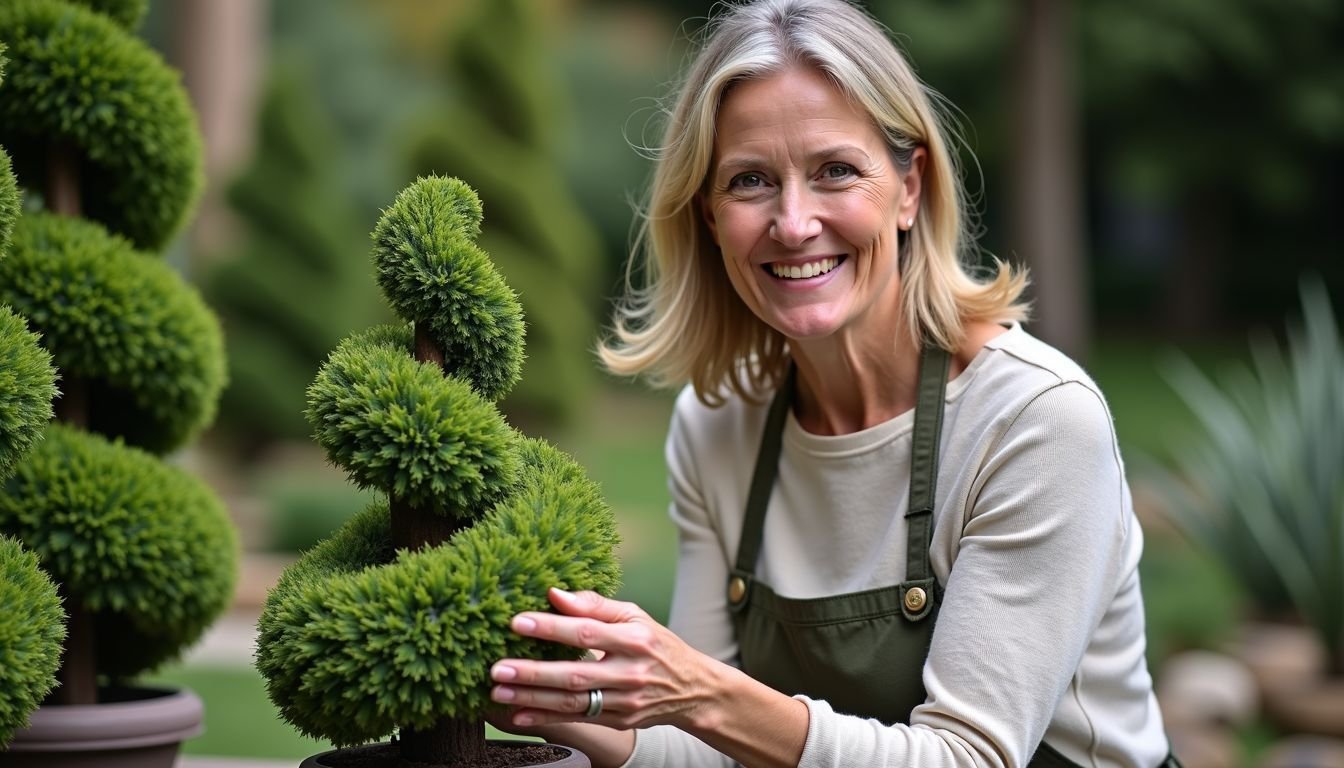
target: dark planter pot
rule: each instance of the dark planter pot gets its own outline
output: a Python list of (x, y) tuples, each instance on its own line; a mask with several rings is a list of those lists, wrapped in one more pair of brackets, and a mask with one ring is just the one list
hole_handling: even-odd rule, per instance
[[(300, 764), (300, 768), (348, 768), (355, 765), (361, 768), (395, 768), (400, 762), (399, 754), (394, 744), (385, 742), (376, 744), (330, 751), (307, 758)], [(591, 768), (591, 764), (586, 755), (574, 749), (557, 745), (522, 741), (492, 740), (488, 742), (491, 747), (543, 746), (567, 754), (550, 762), (519, 764), (512, 768)]]
[(29, 727), (17, 731), (7, 751), (0, 754), (0, 767), (9, 768), (173, 768), (181, 742), (203, 732), (203, 704), (192, 691), (149, 688), (100, 689), (100, 703), (96, 705), (43, 706), (31, 715)]

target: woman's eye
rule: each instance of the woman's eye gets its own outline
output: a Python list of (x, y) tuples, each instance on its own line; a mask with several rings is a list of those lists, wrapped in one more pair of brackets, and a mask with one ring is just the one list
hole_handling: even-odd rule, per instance
[(852, 177), (856, 172), (852, 166), (841, 163), (834, 163), (825, 167), (822, 172), (822, 177), (827, 180), (842, 180)]
[(756, 189), (764, 185), (764, 180), (758, 173), (743, 173), (734, 177), (729, 184), (730, 188)]

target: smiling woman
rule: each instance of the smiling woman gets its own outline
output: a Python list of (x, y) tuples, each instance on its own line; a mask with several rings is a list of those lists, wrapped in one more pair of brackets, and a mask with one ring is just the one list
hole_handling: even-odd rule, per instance
[(712, 25), (669, 114), (638, 250), (649, 283), (633, 288), (600, 354), (610, 370), (683, 387), (665, 448), (680, 556), (669, 627), (660, 626), (636, 605), (553, 590), (555, 613), (529, 612), (513, 617), (518, 634), (601, 652), (597, 663), (507, 658), (494, 663), (492, 698), (510, 707), (495, 724), (582, 747), (598, 766), (999, 766), (1137, 768), (1173, 765), (1144, 657), (1144, 620), (1137, 568), (1142, 542), (1105, 400), (1084, 370), (1022, 329), (1024, 275), (1002, 264), (988, 279), (972, 275), (962, 189), (931, 97), (877, 23), (845, 0), (762, 0), (727, 6)]

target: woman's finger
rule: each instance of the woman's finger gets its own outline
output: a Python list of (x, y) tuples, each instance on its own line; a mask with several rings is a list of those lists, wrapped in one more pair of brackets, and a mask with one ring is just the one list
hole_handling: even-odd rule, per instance
[(647, 653), (653, 634), (652, 622), (632, 621), (621, 623), (609, 623), (598, 619), (539, 612), (526, 612), (516, 615), (511, 623), (511, 629), (521, 635), (563, 644), (578, 648), (620, 653)]
[(550, 601), (561, 613), (572, 616), (583, 616), (609, 623), (621, 623), (648, 617), (647, 613), (632, 603), (612, 600), (592, 591), (571, 592), (557, 588), (550, 588), (548, 595)]
[(572, 691), (586, 691), (594, 688), (625, 687), (606, 666), (590, 662), (550, 662), (527, 660), (507, 660), (496, 663), (491, 669), (491, 682), (510, 685), (543, 687)]

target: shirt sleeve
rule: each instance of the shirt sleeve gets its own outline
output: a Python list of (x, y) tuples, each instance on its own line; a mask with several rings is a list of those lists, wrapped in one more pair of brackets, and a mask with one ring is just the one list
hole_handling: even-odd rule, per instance
[[(671, 496), (670, 515), (678, 529), (679, 552), (669, 628), (694, 648), (725, 663), (737, 664), (737, 646), (726, 603), (726, 587), (729, 571), (721, 539), (713, 524), (702, 492), (692, 437), (694, 413), (699, 410), (687, 399), (695, 397), (688, 388), (679, 398), (672, 420), (666, 445), (669, 490)], [(635, 749), (623, 768), (654, 768), (692, 766), (710, 768), (734, 766), (734, 762), (690, 734), (669, 725), (637, 730)]]
[(828, 704), (803, 698), (811, 713), (801, 768), (840, 768), (844, 766), (925, 766), (930, 768), (1023, 766), (1030, 760), (1063, 696), (1068, 695), (1086, 648), (1119, 582), (1131, 512), (1109, 413), (1096, 392), (1080, 383), (1062, 383), (1041, 393), (1021, 410), (985, 456), (967, 502), (969, 510), (922, 676), (929, 698), (912, 713), (910, 725), (892, 725), (835, 713)]

